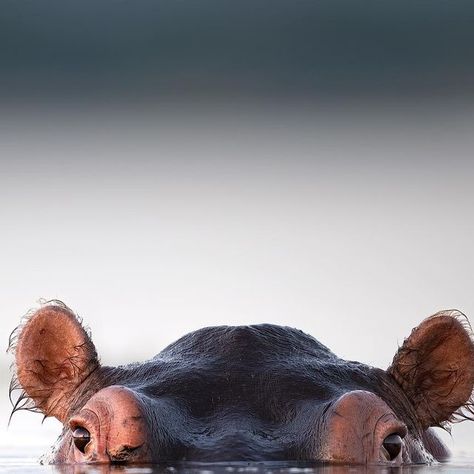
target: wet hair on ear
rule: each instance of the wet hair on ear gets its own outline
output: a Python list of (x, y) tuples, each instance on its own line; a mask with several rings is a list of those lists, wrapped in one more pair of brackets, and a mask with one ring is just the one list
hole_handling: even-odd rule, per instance
[[(39, 309), (31, 310), (25, 315), (20, 324), (10, 335), (8, 351), (16, 357), (12, 367), (13, 373), (9, 391), (10, 397), (13, 407), (10, 418), (16, 411), (25, 410), (44, 413), (45, 417), (54, 416), (64, 422), (71, 401), (79, 385), (94, 371), (99, 367), (99, 360), (88, 329), (84, 328), (81, 318), (62, 302), (57, 300), (42, 302)], [(19, 392), (18, 397), (14, 401), (14, 395)]]
[(467, 317), (457, 309), (439, 312), (423, 321), (419, 326), (414, 329), (399, 349), (387, 371), (402, 388), (415, 409), (419, 421), (424, 429), (435, 425), (449, 430), (450, 423), (466, 420), (474, 420), (474, 341), (473, 332)]

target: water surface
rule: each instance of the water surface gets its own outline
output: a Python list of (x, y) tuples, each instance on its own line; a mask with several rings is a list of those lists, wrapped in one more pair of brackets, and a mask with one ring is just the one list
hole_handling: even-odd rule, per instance
[(260, 473), (313, 474), (346, 474), (371, 473), (375, 474), (396, 473), (423, 474), (454, 473), (458, 474), (474, 472), (474, 458), (456, 458), (448, 463), (432, 465), (406, 466), (400, 468), (369, 466), (332, 466), (319, 464), (274, 462), (268, 463), (255, 462), (251, 463), (188, 463), (184, 462), (173, 464), (134, 466), (60, 466), (40, 465), (38, 460), (41, 453), (36, 451), (28, 452), (11, 449), (0, 448), (0, 473), (55, 474), (105, 474), (112, 473), (135, 474), (151, 474), (160, 473), (167, 474), (190, 473), (197, 474)]

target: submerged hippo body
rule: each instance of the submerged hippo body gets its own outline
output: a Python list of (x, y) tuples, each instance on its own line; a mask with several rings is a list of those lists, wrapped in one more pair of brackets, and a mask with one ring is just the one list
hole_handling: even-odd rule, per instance
[(121, 367), (101, 367), (92, 340), (73, 312), (60, 302), (47, 304), (25, 319), (14, 334), (11, 344), (16, 360), (15, 384), (24, 391), (15, 408), (32, 408), (59, 419), (65, 426), (49, 461), (55, 463), (80, 463), (206, 461), (320, 461), (343, 463), (385, 463), (390, 464), (423, 463), (446, 459), (449, 453), (431, 429), (470, 415), (474, 379), (474, 348), (467, 320), (458, 312), (441, 312), (422, 322), (405, 341), (387, 371), (340, 359), (318, 341), (298, 330), (271, 325), (205, 328), (184, 336), (148, 362)]

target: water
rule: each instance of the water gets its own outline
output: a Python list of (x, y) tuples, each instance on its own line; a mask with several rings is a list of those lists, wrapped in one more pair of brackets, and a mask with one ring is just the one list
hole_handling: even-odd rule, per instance
[(316, 474), (357, 474), (361, 473), (374, 474), (396, 473), (423, 474), (453, 473), (458, 474), (474, 472), (474, 458), (470, 457), (463, 458), (459, 457), (448, 463), (429, 466), (405, 466), (400, 468), (369, 466), (335, 466), (300, 463), (187, 463), (135, 466), (89, 466), (85, 465), (67, 466), (60, 466), (40, 465), (38, 459), (42, 453), (35, 448), (26, 453), (24, 448), (20, 450), (0, 448), (0, 474), (10, 473), (41, 474), (105, 474), (112, 473), (135, 474), (153, 474), (157, 473), (168, 474), (188, 473), (203, 474), (256, 473)]

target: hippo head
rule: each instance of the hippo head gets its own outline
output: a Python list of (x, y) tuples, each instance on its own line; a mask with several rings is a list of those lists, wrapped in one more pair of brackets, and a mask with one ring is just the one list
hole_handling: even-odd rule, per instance
[(315, 339), (295, 329), (271, 325), (205, 328), (184, 336), (147, 362), (119, 367), (102, 367), (90, 337), (77, 316), (61, 302), (50, 302), (28, 316), (12, 335), (10, 347), (16, 359), (13, 387), (23, 390), (13, 409), (27, 408), (55, 417), (63, 423), (63, 431), (48, 461), (55, 463), (144, 463), (190, 461), (316, 461), (356, 464), (390, 464), (425, 463), (446, 459), (448, 452), (432, 429), (462, 419), (473, 417), (474, 347), (469, 323), (461, 313), (454, 311), (440, 312), (425, 320), (413, 330), (396, 354), (390, 367), (385, 371), (352, 361), (342, 360)]

